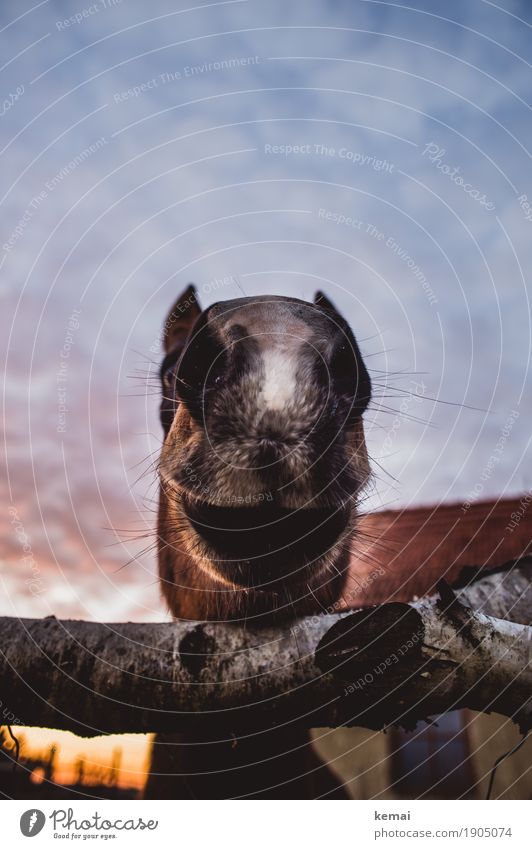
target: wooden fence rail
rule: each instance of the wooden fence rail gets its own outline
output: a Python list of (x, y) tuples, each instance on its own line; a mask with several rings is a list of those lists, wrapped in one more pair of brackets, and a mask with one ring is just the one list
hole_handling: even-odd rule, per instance
[(292, 723), (308, 727), (350, 725), (379, 728), (392, 724), (413, 727), (418, 720), (461, 706), (511, 716), (524, 731), (530, 727), (532, 712), (532, 619), (531, 560), (524, 558), (507, 571), (490, 573), (455, 594), (443, 584), (437, 596), (411, 604), (393, 603), (349, 614), (315, 616), (291, 625), (256, 629), (217, 623), (105, 624), (49, 618), (38, 620), (0, 617), (0, 723), (66, 729), (87, 737), (103, 733), (177, 731), (192, 728), (223, 728), (229, 732)]

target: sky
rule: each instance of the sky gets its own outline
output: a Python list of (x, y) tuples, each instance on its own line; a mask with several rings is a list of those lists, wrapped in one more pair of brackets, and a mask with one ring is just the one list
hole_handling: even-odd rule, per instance
[(156, 377), (162, 324), (172, 302), (191, 280), (196, 283), (203, 305), (245, 294), (279, 294), (309, 299), (322, 288), (351, 322), (374, 380), (374, 399), (365, 419), (375, 477), (364, 509), (453, 502), (523, 493), (531, 488), (530, 271), (532, 264), (532, 179), (530, 141), (532, 14), (527, 2), (400, 3), (371, 0), (268, 2), (245, 0), (208, 3), (118, 0), (68, 2), (5, 0), (0, 7), (2, 103), (0, 110), (0, 348), (2, 357), (5, 446), (2, 475), (0, 615), (150, 621), (168, 618), (158, 593), (153, 537), (157, 489), (154, 467), (161, 444)]

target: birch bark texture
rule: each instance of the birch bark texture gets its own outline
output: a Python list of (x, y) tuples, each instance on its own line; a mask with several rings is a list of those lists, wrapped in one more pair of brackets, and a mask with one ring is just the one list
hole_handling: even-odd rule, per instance
[(420, 721), (449, 710), (465, 707), (484, 712), (497, 712), (512, 718), (523, 731), (530, 729), (532, 714), (532, 558), (523, 558), (502, 571), (485, 574), (455, 592), (442, 582), (437, 595), (408, 604), (392, 603), (349, 613), (308, 617), (290, 625), (255, 629), (210, 622), (128, 623), (98, 623), (47, 618), (39, 620), (0, 617), (0, 723), (66, 729), (86, 737), (111, 733), (221, 729), (229, 733), (290, 724), (307, 727), (361, 726), (378, 730), (394, 724), (411, 729)]

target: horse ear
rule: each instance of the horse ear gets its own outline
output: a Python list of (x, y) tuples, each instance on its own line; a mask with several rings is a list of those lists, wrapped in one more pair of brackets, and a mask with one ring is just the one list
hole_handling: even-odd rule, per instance
[(178, 346), (182, 346), (196, 320), (201, 314), (201, 308), (197, 296), (196, 288), (190, 283), (177, 299), (170, 311), (163, 326), (163, 342), (165, 353), (168, 353)]
[(343, 334), (343, 339), (334, 352), (330, 367), (338, 390), (351, 399), (351, 411), (356, 416), (360, 416), (365, 410), (371, 398), (371, 380), (365, 365), (357, 342), (349, 324), (335, 306), (322, 292), (318, 291), (314, 298), (314, 305), (326, 311)]
[(330, 311), (338, 315), (339, 315), (338, 311), (334, 305), (321, 291), (317, 291), (314, 297), (314, 304), (319, 307)]

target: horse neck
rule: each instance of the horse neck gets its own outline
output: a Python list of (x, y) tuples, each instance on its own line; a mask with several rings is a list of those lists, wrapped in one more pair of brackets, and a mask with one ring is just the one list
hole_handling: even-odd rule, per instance
[[(156, 735), (153, 745), (149, 777), (143, 798), (233, 798), (248, 795), (270, 798), (316, 798), (325, 793), (335, 792), (337, 783), (312, 749), (308, 732), (304, 727), (290, 725), (286, 727), (262, 729), (260, 734), (229, 735), (214, 728), (210, 731)], [(163, 593), (173, 617), (191, 620), (241, 620), (241, 624), (270, 624), (275, 618), (271, 610), (272, 603), (259, 594), (246, 593), (223, 585), (198, 566), (182, 549), (178, 538), (172, 539), (166, 497), (161, 493), (158, 530), (159, 546), (159, 571)], [(298, 604), (298, 616), (322, 612), (342, 591), (342, 587), (319, 590), (304, 605)], [(284, 622), (295, 618), (297, 612), (288, 607)]]

